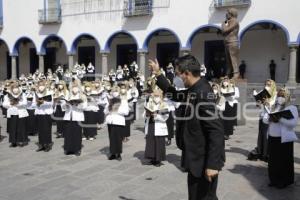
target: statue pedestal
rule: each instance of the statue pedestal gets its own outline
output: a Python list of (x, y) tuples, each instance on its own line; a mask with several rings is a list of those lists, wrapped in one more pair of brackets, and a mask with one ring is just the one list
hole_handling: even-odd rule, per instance
[(244, 106), (247, 102), (247, 95), (248, 83), (247, 79), (235, 79), (235, 86), (239, 88), (240, 96), (238, 100), (239, 102), (237, 112), (238, 119), (237, 122), (238, 126), (245, 125), (246, 123)]

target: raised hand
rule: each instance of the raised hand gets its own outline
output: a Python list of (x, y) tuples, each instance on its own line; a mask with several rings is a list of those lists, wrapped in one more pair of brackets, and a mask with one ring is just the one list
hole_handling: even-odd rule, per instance
[(160, 69), (159, 64), (156, 58), (154, 61), (150, 59), (149, 60), (148, 62), (149, 70), (156, 75), (160, 73)]

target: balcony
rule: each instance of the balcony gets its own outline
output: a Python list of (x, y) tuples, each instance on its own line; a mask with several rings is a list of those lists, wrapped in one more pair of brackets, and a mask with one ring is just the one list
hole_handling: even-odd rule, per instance
[(126, 17), (143, 16), (149, 16), (153, 14), (152, 7), (152, 0), (129, 0), (124, 2), (124, 16)]
[(38, 11), (39, 17), (39, 23), (42, 24), (56, 24), (61, 23), (61, 9), (57, 8), (52, 8), (54, 9), (42, 9)]
[(214, 0), (214, 7), (217, 8), (236, 7), (249, 7), (251, 4), (251, 0)]

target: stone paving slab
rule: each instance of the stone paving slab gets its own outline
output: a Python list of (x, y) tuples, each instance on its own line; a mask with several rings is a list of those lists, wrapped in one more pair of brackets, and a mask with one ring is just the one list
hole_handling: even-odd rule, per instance
[[(109, 152), (107, 129), (99, 130), (96, 141), (83, 141), (84, 148), (80, 157), (63, 155), (63, 139), (56, 139), (53, 134), (54, 147), (49, 153), (41, 152), (35, 153), (37, 137), (30, 137), (31, 141), (29, 145), (23, 148), (9, 148), (8, 138), (4, 139), (0, 144), (0, 200), (99, 200), (187, 200), (186, 174), (180, 170), (180, 159), (181, 153), (177, 148), (174, 141), (167, 149), (167, 159), (161, 167), (157, 167), (145, 165), (147, 161), (144, 157), (145, 141), (143, 133), (143, 118), (135, 122), (132, 127), (132, 135), (129, 142), (124, 144), (123, 161), (110, 161), (106, 159)], [(220, 200), (297, 200), (300, 196), (300, 142), (295, 143), (295, 158), (296, 184), (283, 190), (277, 190), (268, 186), (267, 164), (261, 161), (246, 161), (247, 153), (255, 147), (257, 134), (257, 121), (247, 121), (246, 125), (237, 127), (234, 135), (226, 144), (226, 164), (221, 173), (219, 180), (218, 195)], [(6, 130), (6, 119), (0, 118), (1, 129)], [(300, 133), (300, 125), (296, 129)], [(53, 125), (53, 132), (57, 129)]]

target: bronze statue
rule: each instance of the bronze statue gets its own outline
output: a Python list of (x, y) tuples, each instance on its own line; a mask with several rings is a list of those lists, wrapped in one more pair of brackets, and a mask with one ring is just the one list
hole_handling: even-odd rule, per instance
[(227, 74), (229, 77), (238, 78), (239, 76), (238, 70), (239, 60), (239, 47), (238, 40), (239, 24), (237, 20), (237, 10), (234, 8), (229, 8), (227, 11), (226, 15), (226, 19), (222, 24), (222, 32), (224, 37), (225, 49), (227, 68)]

